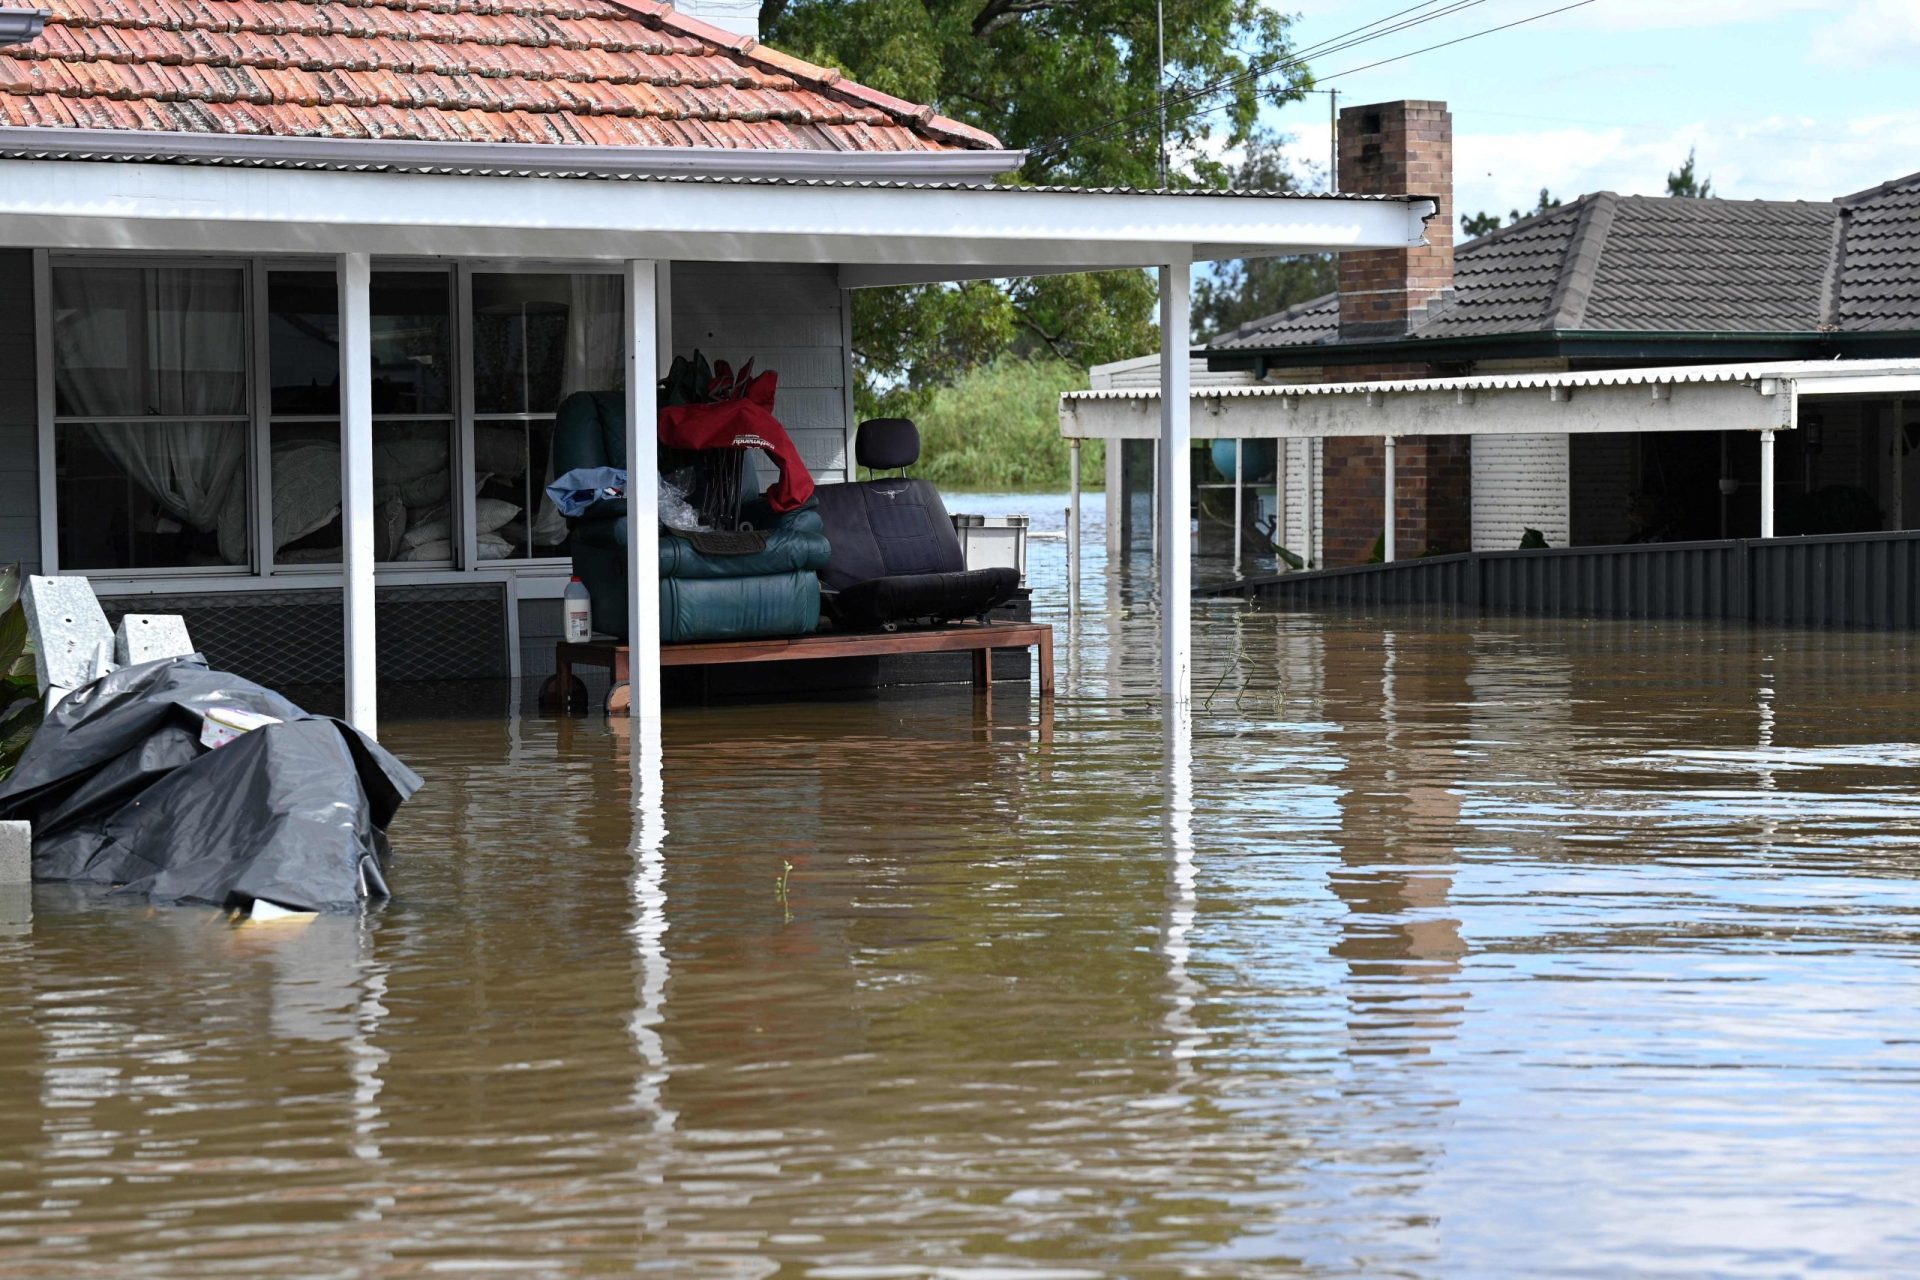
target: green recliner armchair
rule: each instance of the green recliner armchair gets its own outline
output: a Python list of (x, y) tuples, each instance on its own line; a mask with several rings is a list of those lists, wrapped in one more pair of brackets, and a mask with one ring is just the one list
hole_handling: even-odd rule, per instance
[[(662, 641), (670, 642), (779, 636), (812, 633), (821, 618), (818, 570), (827, 563), (830, 547), (814, 504), (776, 516), (758, 499), (742, 505), (742, 517), (767, 535), (762, 549), (741, 556), (702, 553), (690, 539), (662, 530), (659, 549)], [(627, 502), (622, 498), (601, 500), (570, 521), (573, 570), (589, 591), (594, 631), (628, 639)], [(624, 392), (601, 391), (570, 394), (558, 407), (552, 450), (553, 473), (558, 476), (579, 468), (626, 467)]]

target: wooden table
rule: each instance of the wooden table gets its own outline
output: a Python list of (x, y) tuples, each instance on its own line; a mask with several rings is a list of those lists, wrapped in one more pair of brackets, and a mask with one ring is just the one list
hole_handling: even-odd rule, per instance
[[(1038, 652), (1038, 697), (1049, 702), (1054, 694), (1053, 638), (1050, 624), (996, 620), (990, 623), (960, 623), (933, 629), (854, 633), (824, 632), (781, 638), (691, 642), (662, 645), (661, 667), (691, 666), (964, 651), (972, 654), (973, 686), (977, 694), (992, 691), (991, 653), (1000, 648), (1036, 648)], [(556, 646), (556, 673), (552, 685), (558, 692), (570, 689), (574, 666), (609, 668), (614, 684), (607, 706), (610, 714), (627, 714), (626, 687), (630, 677), (628, 646), (606, 639), (580, 644), (562, 642)]]

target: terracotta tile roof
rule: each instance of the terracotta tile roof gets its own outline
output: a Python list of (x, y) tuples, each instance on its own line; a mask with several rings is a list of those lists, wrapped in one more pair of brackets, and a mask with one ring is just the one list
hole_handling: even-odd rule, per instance
[(51, 13), (40, 39), (0, 49), (0, 125), (308, 138), (387, 139), (848, 152), (926, 152), (999, 148), (992, 136), (687, 16), (652, 0), (44, 0)]

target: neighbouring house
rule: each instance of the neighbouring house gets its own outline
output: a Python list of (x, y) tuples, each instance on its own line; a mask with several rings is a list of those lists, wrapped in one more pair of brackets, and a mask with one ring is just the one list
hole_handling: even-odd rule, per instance
[[(570, 390), (626, 386), (630, 439), (651, 442), (652, 386), (664, 361), (694, 349), (780, 372), (777, 410), (818, 478), (845, 477), (853, 424), (849, 294), (854, 289), (1048, 271), (1160, 268), (1179, 303), (1167, 340), (1184, 351), (1187, 264), (1253, 254), (1383, 247), (1420, 240), (1431, 201), (1020, 188), (995, 182), (1024, 158), (989, 135), (648, 0), (446, 0), (433, 4), (291, 0), (53, 0), (48, 9), (0, 11), (0, 559), (91, 578), (110, 610), (182, 611), (207, 650), (274, 682), (347, 680), (349, 714), (371, 728), (374, 666), (387, 679), (536, 675), (550, 669), (568, 563), (567, 530), (543, 495), (555, 403)], [(648, 520), (631, 551), (637, 709), (648, 714), (659, 595)], [(635, 451), (634, 493), (652, 495), (652, 448)]]
[[(1194, 352), (1218, 385), (1307, 384), (1771, 362), (1920, 358), (1920, 173), (1851, 196), (1807, 201), (1684, 199), (1593, 193), (1457, 246), (1438, 237), (1418, 247), (1341, 255), (1337, 291), (1241, 326)], [(1554, 546), (1749, 536), (1760, 531), (1760, 448), (1756, 432), (1688, 431), (1552, 434), (1543, 434), (1403, 437), (1397, 444), (1395, 499), (1398, 554), (1515, 548), (1530, 527)], [(1775, 494), (1779, 534), (1920, 527), (1920, 402), (1893, 394), (1826, 397), (1779, 437)], [(1282, 487), (1287, 540), (1327, 567), (1365, 561), (1382, 533), (1383, 440), (1357, 435), (1285, 442)], [(1416, 191), (1435, 197), (1451, 218), (1452, 123), (1443, 103), (1414, 101), (1346, 107), (1339, 118), (1339, 188), (1344, 192)], [(1156, 358), (1098, 370), (1095, 387), (1152, 382)]]

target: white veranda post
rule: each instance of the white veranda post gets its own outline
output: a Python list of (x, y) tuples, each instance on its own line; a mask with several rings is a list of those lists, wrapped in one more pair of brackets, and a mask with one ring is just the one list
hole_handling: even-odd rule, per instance
[(661, 714), (660, 657), (660, 602), (658, 564), (657, 372), (660, 287), (654, 260), (628, 260), (624, 269), (626, 375), (625, 386), (628, 523), (628, 610), (630, 714), (647, 724), (657, 722)]
[(1760, 431), (1760, 456), (1761, 464), (1760, 487), (1760, 537), (1765, 538), (1775, 537), (1775, 447), (1776, 431), (1770, 428)]
[(1382, 560), (1391, 563), (1396, 557), (1396, 532), (1395, 501), (1397, 484), (1396, 469), (1397, 459), (1396, 438), (1388, 435), (1384, 440), (1384, 468), (1383, 483), (1384, 527), (1382, 539)]
[(339, 314), (341, 453), (342, 590), (344, 622), (344, 688), (346, 721), (370, 736), (377, 734), (374, 550), (374, 509), (370, 295), (370, 259), (367, 253), (340, 254), (336, 262)]
[(1191, 702), (1191, 422), (1189, 394), (1189, 321), (1190, 259), (1184, 256), (1159, 268), (1161, 351), (1160, 369), (1161, 427), (1156, 462), (1158, 568), (1162, 618), (1161, 638), (1163, 695), (1167, 713), (1184, 712)]
[(1082, 441), (1076, 437), (1070, 441), (1069, 505), (1067, 510), (1068, 608), (1070, 619), (1078, 614), (1081, 558), (1081, 479)]

